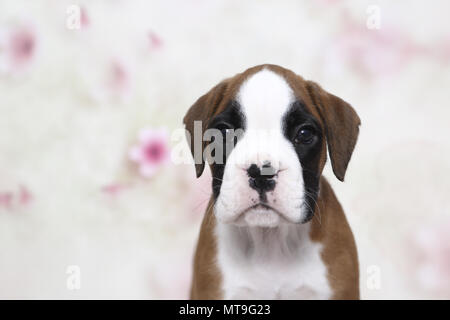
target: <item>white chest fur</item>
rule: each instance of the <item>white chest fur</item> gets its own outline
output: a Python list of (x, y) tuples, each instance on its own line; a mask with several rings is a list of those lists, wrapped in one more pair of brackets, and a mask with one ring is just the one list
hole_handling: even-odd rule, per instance
[(218, 264), (222, 275), (224, 299), (329, 299), (332, 294), (327, 277), (327, 269), (321, 258), (321, 244), (312, 242), (309, 237), (309, 224), (299, 225), (281, 225), (277, 228), (239, 227), (219, 223), (216, 228), (216, 233), (218, 244)]

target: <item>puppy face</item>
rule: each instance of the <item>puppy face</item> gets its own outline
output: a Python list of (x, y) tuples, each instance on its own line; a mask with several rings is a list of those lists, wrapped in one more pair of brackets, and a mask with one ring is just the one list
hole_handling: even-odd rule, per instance
[[(351, 107), (340, 99), (327, 93), (314, 83), (308, 82), (288, 70), (272, 65), (265, 65), (252, 68), (230, 79), (224, 81), (198, 100), (185, 117), (186, 128), (192, 134), (192, 121), (202, 121), (202, 128), (220, 133), (223, 138), (217, 138), (201, 142), (202, 150), (209, 147), (215, 157), (217, 149), (224, 151), (210, 163), (213, 179), (214, 212), (220, 222), (246, 226), (274, 227), (284, 223), (304, 223), (311, 219), (315, 211), (321, 173), (326, 160), (326, 150), (327, 140), (334, 172), (342, 180), (358, 134), (359, 118)], [(196, 163), (197, 175), (201, 174), (204, 164), (202, 155), (200, 163)], [(191, 141), (191, 150), (196, 141)]]

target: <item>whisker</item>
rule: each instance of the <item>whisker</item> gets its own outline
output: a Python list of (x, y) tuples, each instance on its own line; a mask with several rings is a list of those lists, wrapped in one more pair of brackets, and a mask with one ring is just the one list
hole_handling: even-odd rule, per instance
[[(303, 191), (305, 191), (305, 195), (310, 198), (313, 202), (315, 207), (316, 207), (318, 212), (318, 218), (320, 226), (321, 224), (321, 212), (320, 207), (317, 202), (317, 193), (315, 192), (310, 192), (306, 190)], [(308, 203), (308, 207), (314, 212), (311, 207), (310, 207)], [(305, 203), (307, 204), (306, 201)]]

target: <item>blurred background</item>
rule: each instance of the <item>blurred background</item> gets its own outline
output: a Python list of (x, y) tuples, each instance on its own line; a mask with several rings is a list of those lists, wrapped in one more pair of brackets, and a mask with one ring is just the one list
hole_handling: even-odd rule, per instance
[(344, 208), (356, 238), (360, 261), (362, 299), (450, 298), (450, 89), (450, 1), (346, 1), (342, 0), (288, 1), (263, 0), (259, 1), (178, 0), (162, 1), (32, 1), (0, 0), (0, 298), (132, 298), (155, 299), (188, 298), (192, 255), (204, 209), (209, 196), (210, 177), (206, 171), (200, 179), (195, 179), (193, 165), (175, 165), (170, 159), (171, 148), (178, 143), (171, 138), (173, 131), (182, 127), (182, 117), (195, 100), (221, 80), (260, 63), (278, 64), (321, 84), (324, 88), (351, 103), (362, 119), (361, 134), (343, 184), (334, 177), (328, 165), (325, 172)]

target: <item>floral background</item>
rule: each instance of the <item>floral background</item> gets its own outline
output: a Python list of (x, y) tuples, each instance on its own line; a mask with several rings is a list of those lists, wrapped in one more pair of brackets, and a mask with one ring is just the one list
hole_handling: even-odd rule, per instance
[[(177, 0), (165, 1), (31, 1), (1, 0), (0, 5), (0, 298), (188, 298), (192, 256), (201, 218), (209, 196), (210, 177), (207, 173), (197, 180), (192, 166), (174, 164), (169, 154), (176, 143), (170, 136), (180, 126), (185, 112), (195, 100), (222, 79), (261, 63), (279, 64), (315, 81), (352, 104), (362, 119), (361, 135), (344, 183), (337, 182), (328, 166), (325, 171), (345, 209), (356, 238), (360, 257), (362, 298), (450, 298), (450, 105), (450, 42), (449, 1), (370, 0), (260, 1)], [(70, 286), (73, 265), (79, 272), (79, 287)]]

